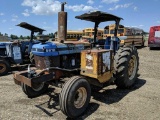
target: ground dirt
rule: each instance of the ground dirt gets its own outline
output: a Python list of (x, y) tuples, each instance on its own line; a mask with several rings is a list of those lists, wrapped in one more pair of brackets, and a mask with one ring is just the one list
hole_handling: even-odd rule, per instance
[[(159, 120), (160, 118), (160, 59), (160, 50), (150, 50), (147, 46), (142, 48), (138, 48), (139, 56), (140, 57), (139, 74), (140, 74), (133, 88), (129, 89), (117, 89), (115, 85), (112, 85), (104, 88), (98, 92), (92, 92), (92, 97), (89, 105), (87, 109), (84, 114), (77, 118), (77, 120), (84, 120), (82, 119), (89, 120)], [(0, 77), (0, 120), (65, 120), (65, 119), (69, 120), (71, 118), (68, 118), (60, 111), (59, 106), (59, 102), (58, 104), (59, 99), (58, 95), (54, 92), (54, 88), (50, 87), (48, 93), (39, 97), (31, 99), (26, 96), (22, 91), (21, 87), (15, 84), (14, 85), (12, 74)]]

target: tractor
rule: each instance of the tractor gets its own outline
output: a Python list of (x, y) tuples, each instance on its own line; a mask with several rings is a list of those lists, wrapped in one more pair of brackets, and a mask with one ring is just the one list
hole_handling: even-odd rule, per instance
[(42, 36), (43, 29), (36, 27), (25, 22), (23, 22), (17, 25), (23, 28), (27, 29), (31, 31), (31, 39), (29, 40), (25, 40), (17, 41), (17, 40), (10, 42), (1, 42), (0, 45), (0, 76), (3, 75), (7, 74), (10, 70), (12, 65), (19, 65), (21, 66), (23, 64), (33, 63), (33, 54), (31, 53), (32, 45), (39, 43), (40, 43), (40, 40), (35, 40), (33, 39), (34, 35), (34, 33), (38, 32), (40, 37), (41, 36)]
[[(120, 88), (129, 88), (134, 85), (137, 78), (137, 74), (139, 63), (139, 59), (137, 49), (133, 46), (126, 46), (120, 47), (120, 41), (117, 35), (117, 31), (119, 23), (122, 18), (105, 12), (99, 11), (95, 11), (93, 12), (85, 13), (79, 16), (74, 17), (83, 20), (90, 21), (95, 23), (94, 30), (94, 40), (92, 43), (88, 43), (79, 41), (69, 42), (70, 41), (49, 42), (45, 42), (33, 45), (32, 52), (34, 56), (36, 68), (32, 68), (28, 67), (28, 71), (24, 71), (20, 72), (14, 74), (14, 80), (16, 84), (21, 85), (23, 92), (30, 98), (36, 97), (42, 94), (47, 91), (49, 85), (54, 85), (61, 88), (61, 92), (59, 94), (59, 102), (61, 111), (67, 116), (71, 118), (74, 118), (81, 115), (86, 109), (90, 101), (91, 95), (91, 86), (97, 86), (101, 88), (112, 83), (116, 84)], [(116, 25), (115, 30), (114, 36), (106, 38), (105, 43), (100, 45), (96, 41), (97, 30), (100, 23), (107, 21), (114, 21)]]

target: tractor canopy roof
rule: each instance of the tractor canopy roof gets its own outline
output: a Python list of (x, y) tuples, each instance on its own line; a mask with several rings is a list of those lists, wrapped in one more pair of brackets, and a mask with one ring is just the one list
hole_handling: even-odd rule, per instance
[(25, 22), (22, 22), (16, 26), (19, 26), (23, 28), (27, 29), (33, 32), (41, 32), (45, 31), (45, 30), (32, 25)]
[(94, 22), (98, 22), (113, 21), (117, 21), (117, 20), (119, 21), (124, 18), (119, 17), (109, 13), (100, 11), (93, 11), (95, 12), (91, 12), (85, 13), (79, 16), (76, 16), (75, 18), (88, 21)]

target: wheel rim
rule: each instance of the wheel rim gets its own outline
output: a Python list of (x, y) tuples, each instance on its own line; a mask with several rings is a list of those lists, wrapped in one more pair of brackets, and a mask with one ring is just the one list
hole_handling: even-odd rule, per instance
[(39, 91), (44, 87), (44, 83), (35, 83), (37, 84), (33, 84), (32, 89), (35, 91)]
[(77, 91), (75, 96), (74, 105), (76, 108), (80, 108), (83, 107), (86, 101), (87, 97), (87, 92), (85, 88), (84, 87), (80, 87)]
[(6, 67), (5, 64), (0, 63), (0, 73), (2, 73), (6, 71)]
[(129, 78), (131, 81), (134, 77), (136, 73), (137, 65), (137, 59), (135, 55), (132, 55), (132, 56), (129, 62), (128, 67), (128, 72)]

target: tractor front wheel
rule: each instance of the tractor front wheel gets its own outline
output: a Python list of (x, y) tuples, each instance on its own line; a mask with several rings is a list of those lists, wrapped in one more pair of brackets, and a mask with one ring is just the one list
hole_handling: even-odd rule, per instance
[(90, 85), (87, 80), (81, 77), (77, 76), (73, 77), (65, 83), (62, 89), (59, 97), (60, 99), (60, 107), (62, 112), (66, 115), (71, 118), (74, 118), (82, 114), (86, 109), (89, 103), (91, 95), (91, 90)]
[(8, 73), (10, 69), (10, 66), (8, 62), (4, 60), (0, 60), (0, 76), (4, 75)]
[(127, 47), (123, 47), (118, 50), (114, 58), (114, 66), (115, 74), (114, 72), (115, 79), (116, 77), (115, 84), (120, 88), (128, 88), (132, 86), (136, 80), (137, 79), (137, 75), (139, 64), (139, 59), (137, 49), (133, 46), (125, 46)]
[(33, 87), (31, 87), (23, 83), (21, 83), (21, 86), (23, 91), (29, 98), (33, 98), (38, 96), (46, 92), (47, 90), (49, 85), (44, 83), (35, 83), (34, 82)]

